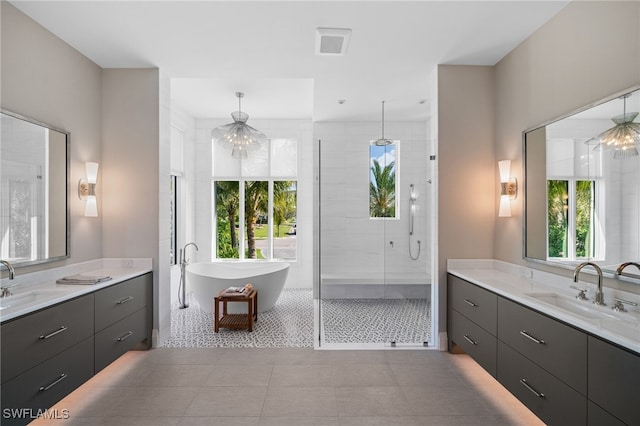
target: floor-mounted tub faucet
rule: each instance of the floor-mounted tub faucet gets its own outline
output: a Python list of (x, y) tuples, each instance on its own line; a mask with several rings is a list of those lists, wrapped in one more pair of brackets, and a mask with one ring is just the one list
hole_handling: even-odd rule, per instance
[(603, 284), (603, 276), (602, 271), (600, 267), (594, 263), (590, 262), (584, 262), (576, 266), (574, 271), (573, 280), (576, 284), (578, 281), (578, 277), (579, 273), (583, 267), (588, 266), (592, 266), (596, 271), (598, 277), (597, 286), (597, 290), (595, 296), (594, 304), (602, 306), (606, 306), (606, 303), (604, 301), (604, 297), (602, 288)]
[(198, 246), (194, 242), (190, 242), (185, 245), (180, 251), (180, 264), (181, 272), (180, 281), (179, 292), (178, 296), (181, 309), (188, 308), (188, 304), (186, 302), (186, 283), (185, 276), (186, 268), (188, 261), (186, 258), (186, 249), (190, 246), (194, 246), (197, 252), (199, 250)]
[(180, 263), (188, 263), (188, 260), (186, 260), (186, 249), (190, 246), (194, 246), (197, 252), (199, 249), (197, 245), (193, 242), (189, 242), (191, 243), (187, 243), (180, 252), (181, 260), (180, 258)]
[[(1, 264), (5, 265), (5, 266), (9, 272), (9, 280), (13, 280), (15, 275), (15, 271), (13, 265), (9, 262), (5, 260), (0, 260)], [(3, 286), (1, 287), (0, 288), (0, 298), (11, 296), (12, 294), (9, 287), (5, 287)]]

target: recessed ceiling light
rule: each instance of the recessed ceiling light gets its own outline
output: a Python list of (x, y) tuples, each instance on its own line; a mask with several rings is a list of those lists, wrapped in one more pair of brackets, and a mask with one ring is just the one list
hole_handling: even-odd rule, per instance
[(340, 56), (345, 55), (349, 42), (351, 34), (351, 29), (337, 28), (317, 28), (316, 32), (315, 53), (318, 55), (327, 55)]
[(346, 100), (344, 99), (339, 99), (338, 102), (341, 106), (342, 104), (346, 103)]

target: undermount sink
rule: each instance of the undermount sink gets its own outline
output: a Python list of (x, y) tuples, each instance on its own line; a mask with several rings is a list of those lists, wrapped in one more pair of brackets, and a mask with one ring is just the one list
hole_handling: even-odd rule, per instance
[(588, 301), (575, 300), (552, 292), (543, 292), (539, 293), (526, 293), (525, 295), (539, 301), (583, 318), (592, 320), (617, 319), (616, 316), (598, 309)]
[(43, 289), (39, 290), (35, 290), (16, 294), (0, 299), (0, 311), (9, 308), (13, 308), (24, 305), (35, 304), (52, 299), (57, 295), (64, 293), (66, 290), (58, 289)]

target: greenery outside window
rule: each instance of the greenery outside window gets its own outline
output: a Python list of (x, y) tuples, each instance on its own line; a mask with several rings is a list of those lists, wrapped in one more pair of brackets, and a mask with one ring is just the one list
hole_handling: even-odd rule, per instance
[(297, 148), (295, 139), (272, 139), (247, 159), (231, 159), (227, 151), (214, 144), (214, 160), (213, 181), (215, 258), (220, 259), (295, 260), (297, 249), (297, 231), (296, 227), (297, 203)]
[(383, 146), (379, 146), (374, 143), (370, 143), (369, 154), (369, 210), (370, 218), (375, 219), (379, 219), (398, 218), (398, 195), (397, 185), (398, 181), (397, 177), (398, 163), (398, 141), (391, 144)]
[(593, 180), (567, 179), (552, 179), (547, 181), (548, 242), (548, 258), (553, 259), (576, 260), (597, 258), (599, 248), (598, 233), (597, 181)]

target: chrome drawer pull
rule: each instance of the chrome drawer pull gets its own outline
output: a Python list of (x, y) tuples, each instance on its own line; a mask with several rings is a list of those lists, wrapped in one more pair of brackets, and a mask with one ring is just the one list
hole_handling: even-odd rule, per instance
[(66, 378), (67, 378), (67, 375), (63, 373), (64, 374), (61, 374), (59, 378), (58, 378), (47, 386), (43, 386), (39, 388), (39, 391), (42, 392), (46, 391), (50, 389), (59, 383)]
[(130, 296), (127, 297), (116, 302), (116, 304), (120, 305), (128, 302), (134, 299), (134, 297)]
[(477, 342), (476, 342), (470, 338), (466, 335), (463, 335), (463, 338), (471, 344), (473, 345), (477, 345)]
[(520, 378), (520, 383), (523, 385), (530, 391), (538, 397), (540, 398), (544, 398), (546, 396), (542, 393), (537, 391), (527, 383), (526, 379), (522, 378), (521, 380)]
[(59, 329), (46, 335), (40, 335), (39, 338), (41, 340), (45, 340), (50, 338), (54, 336), (67, 330), (68, 328), (65, 326), (61, 326)]
[(464, 302), (473, 307), (477, 307), (478, 305), (473, 302), (468, 300), (469, 299), (464, 299)]
[(130, 336), (134, 334), (132, 331), (129, 331), (122, 336), (117, 338), (116, 340), (119, 342), (123, 341), (130, 337)]
[(520, 334), (525, 337), (538, 344), (546, 344), (546, 342), (544, 340), (535, 338), (529, 334), (524, 330), (523, 330), (519, 332), (521, 333)]

